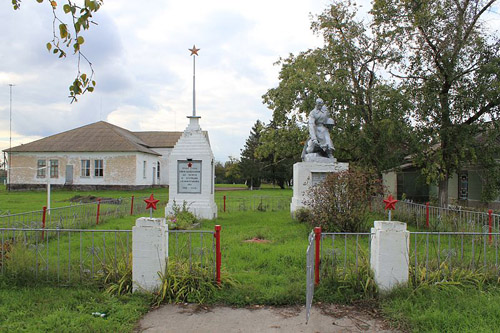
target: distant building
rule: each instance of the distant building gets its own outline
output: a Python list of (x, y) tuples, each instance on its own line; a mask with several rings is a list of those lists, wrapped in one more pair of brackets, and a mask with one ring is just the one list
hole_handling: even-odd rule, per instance
[(88, 125), (57, 134), (33, 142), (5, 150), (10, 156), (10, 177), (8, 186), (13, 190), (44, 187), (49, 180), (52, 186), (82, 189), (109, 188), (142, 188), (154, 186), (169, 186), (168, 171), (168, 159), (171, 151), (183, 132), (166, 132), (162, 131), (142, 132), (132, 132), (122, 128), (103, 121), (99, 121)]
[[(435, 184), (427, 185), (424, 176), (422, 176), (420, 169), (410, 162), (393, 169), (382, 172), (384, 185), (390, 193), (396, 196), (398, 200), (405, 198), (419, 203), (423, 203), (433, 199), (437, 200), (438, 194), (438, 188)], [(481, 207), (486, 205), (491, 208), (500, 209), (500, 197), (488, 203), (482, 202), (482, 197), (484, 182), (484, 170), (475, 165), (466, 165), (457, 173), (450, 175), (448, 182), (448, 199), (450, 204), (471, 207)]]

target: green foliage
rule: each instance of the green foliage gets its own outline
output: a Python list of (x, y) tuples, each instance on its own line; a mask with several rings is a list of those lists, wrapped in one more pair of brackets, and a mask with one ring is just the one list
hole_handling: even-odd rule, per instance
[(215, 168), (216, 184), (240, 184), (244, 182), (242, 178), (241, 171), (239, 167), (239, 160), (229, 155), (229, 160), (223, 164), (217, 161), (215, 164)]
[[(216, 284), (212, 270), (205, 266), (203, 267), (197, 263), (182, 262), (175, 260), (169, 260), (167, 264), (167, 268), (165, 273), (158, 273), (162, 282), (159, 290), (153, 293), (152, 299), (152, 303), (157, 306), (164, 302), (169, 303), (181, 303), (185, 302), (192, 303), (203, 303), (212, 298), (217, 290), (221, 287)], [(234, 285), (234, 282), (228, 273), (224, 272), (221, 284), (228, 287)]]
[(495, 1), (454, 1), (450, 0), (428, 1), (375, 0), (372, 11), (375, 25), (382, 35), (393, 40), (391, 47), (400, 57), (397, 69), (402, 80), (401, 85), (413, 106), (412, 111), (421, 148), (416, 151), (415, 161), (420, 165), (429, 183), (438, 183), (440, 205), (444, 207), (448, 204), (448, 180), (453, 172), (460, 171), (464, 166), (476, 163), (478, 155), (484, 153), (481, 140), (477, 140), (479, 134), (487, 128), (487, 119), (499, 119), (500, 87), (498, 77), (500, 73), (499, 60), (500, 40), (497, 34), (488, 31), (482, 23), (483, 15), (492, 8)]
[(337, 266), (333, 268), (323, 265), (321, 274), (322, 278), (320, 284), (315, 291), (315, 300), (325, 302), (333, 302), (351, 303), (358, 300), (372, 300), (378, 297), (378, 290), (368, 260), (362, 260), (356, 268), (352, 265), (344, 268)]
[(300, 161), (301, 153), (307, 136), (305, 128), (300, 127), (294, 122), (288, 120), (285, 124), (280, 124), (273, 122), (263, 128), (255, 154), (264, 164), (264, 172), (263, 176), (270, 182), (275, 183), (283, 189), (293, 177), (293, 164)]
[(310, 209), (303, 207), (301, 207), (295, 211), (295, 220), (296, 218), (299, 222), (312, 224), (314, 223), (313, 220), (312, 213)]
[(183, 206), (179, 206), (175, 201), (172, 206), (172, 210), (173, 214), (167, 217), (167, 221), (170, 229), (176, 229), (183, 230), (190, 229), (197, 221), (196, 217), (193, 213), (188, 210), (187, 202), (185, 200), (182, 205)]
[(355, 161), (359, 164), (373, 168), (378, 172), (399, 164), (401, 160), (410, 150), (412, 141), (411, 128), (407, 112), (410, 108), (407, 97), (402, 89), (389, 80), (384, 79), (384, 68), (395, 60), (396, 55), (390, 47), (392, 40), (381, 35), (367, 23), (356, 20), (357, 6), (350, 1), (334, 1), (323, 13), (315, 17), (311, 27), (314, 32), (324, 37), (324, 47), (306, 51), (279, 61), (281, 68), (278, 87), (270, 89), (263, 97), (264, 101), (273, 111), (273, 122), (281, 127), (289, 121), (293, 123), (304, 121), (314, 106), (315, 99), (320, 96), (332, 108), (335, 125), (331, 134), (336, 149), (334, 154), (338, 159)]
[(308, 194), (309, 198), (305, 203), (310, 209), (314, 226), (321, 226), (323, 231), (338, 232), (358, 232), (366, 230), (366, 217), (369, 212), (370, 203), (372, 196), (382, 194), (383, 190), (380, 181), (371, 173), (358, 169), (350, 168), (352, 170), (329, 174), (324, 181), (310, 189)]
[(259, 188), (263, 177), (264, 179), (263, 171), (264, 165), (262, 161), (257, 157), (256, 152), (264, 125), (260, 120), (257, 120), (252, 129), (249, 137), (246, 141), (245, 145), (241, 153), (241, 160), (239, 164), (239, 168), (241, 172), (242, 176), (246, 183), (249, 188)]
[(131, 293), (133, 284), (132, 275), (132, 254), (127, 255), (126, 253), (123, 258), (118, 258), (117, 263), (111, 258), (106, 262), (101, 262), (101, 268), (98, 272), (96, 279), (103, 285), (107, 293), (114, 295), (121, 295)]
[[(87, 58), (82, 52), (81, 48), (85, 41), (83, 36), (80, 35), (83, 30), (88, 30), (92, 24), (95, 24), (91, 17), (103, 6), (103, 0), (85, 0), (83, 4), (67, 0), (62, 7), (64, 14), (69, 15), (71, 23), (65, 23), (57, 13), (58, 2), (54, 1), (45, 1), (51, 7), (53, 14), (53, 39), (45, 45), (47, 50), (60, 58), (66, 57), (68, 49), (72, 46), (73, 52), (78, 58), (78, 71), (75, 79), (69, 87), (71, 102), (77, 101), (77, 97), (87, 92), (91, 92), (94, 90), (96, 83), (93, 79), (94, 73), (91, 62)], [(87, 63), (91, 72), (89, 78), (86, 73), (81, 73), (80, 68), (80, 61), (82, 57)], [(21, 0), (12, 0), (13, 10), (18, 10), (21, 6)], [(37, 0), (38, 3), (43, 3), (45, 0)]]

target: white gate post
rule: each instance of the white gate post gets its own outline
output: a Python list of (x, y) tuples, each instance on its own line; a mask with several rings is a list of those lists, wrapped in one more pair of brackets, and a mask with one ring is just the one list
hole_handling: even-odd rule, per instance
[(136, 220), (136, 224), (132, 229), (132, 270), (133, 292), (140, 291), (153, 291), (161, 286), (161, 280), (157, 272), (165, 273), (165, 267), (168, 256), (168, 227), (165, 218), (147, 218), (143, 217)]
[(375, 281), (381, 291), (388, 291), (397, 285), (404, 284), (408, 281), (409, 271), (409, 239), (410, 233), (406, 229), (406, 223), (394, 221), (375, 221), (374, 226), (371, 230), (372, 235), (370, 264), (374, 273)]

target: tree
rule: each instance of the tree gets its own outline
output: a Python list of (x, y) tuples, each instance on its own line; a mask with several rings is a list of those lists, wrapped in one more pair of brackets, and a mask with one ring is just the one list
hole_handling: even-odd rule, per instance
[(225, 169), (225, 177), (227, 181), (227, 183), (234, 184), (239, 184), (243, 182), (239, 163), (241, 162), (238, 159), (231, 156), (229, 156), (229, 161), (226, 161), (224, 165)]
[(394, 41), (392, 45), (401, 57), (394, 74), (401, 79), (404, 87), (414, 106), (413, 114), (423, 147), (415, 160), (422, 166), (428, 182), (437, 182), (439, 187), (439, 201), (441, 206), (448, 205), (448, 181), (452, 173), (458, 171), (466, 163), (474, 163), (481, 148), (481, 143), (475, 139), (488, 128), (485, 123), (488, 119), (497, 120), (499, 115), (500, 89), (499, 74), (500, 70), (499, 48), (500, 44), (498, 36), (488, 33), (481, 22), (481, 18), (494, 4), (496, 0), (438, 0), (430, 1), (408, 0), (375, 0), (372, 12), (375, 18), (375, 26), (382, 35)]
[(241, 160), (239, 164), (239, 168), (241, 172), (243, 179), (245, 179), (247, 185), (251, 190), (255, 187), (260, 187), (261, 181), (265, 177), (263, 169), (265, 164), (257, 157), (256, 152), (259, 145), (260, 136), (263, 129), (265, 125), (258, 119), (252, 128), (249, 136), (241, 153)]
[(293, 164), (300, 161), (301, 154), (307, 135), (305, 128), (299, 127), (296, 122), (291, 121), (287, 121), (283, 124), (279, 125), (272, 121), (271, 123), (263, 128), (256, 151), (256, 155), (264, 164), (264, 169), (269, 180), (276, 184), (283, 189), (293, 177)]
[(333, 118), (336, 124), (332, 134), (332, 139), (336, 149), (334, 155), (341, 160), (346, 160), (381, 171), (397, 164), (411, 148), (411, 127), (406, 112), (409, 108), (406, 97), (396, 84), (384, 78), (384, 68), (396, 60), (397, 55), (390, 46), (392, 42), (390, 37), (380, 35), (366, 24), (356, 19), (356, 6), (349, 1), (336, 1), (312, 22), (312, 29), (315, 33), (323, 35), (325, 47), (303, 52), (296, 56), (291, 54), (287, 59), (280, 59), (281, 70), (279, 76), (280, 82), (277, 88), (270, 89), (263, 97), (264, 101), (273, 111), (273, 123), (283, 124), (289, 121), (304, 121), (314, 106), (315, 98), (320, 97), (334, 108)]
[[(92, 15), (100, 9), (104, 0), (85, 0), (82, 5), (77, 5), (75, 1), (70, 0), (66, 0), (62, 6), (62, 11), (69, 16), (70, 24), (64, 22), (58, 11), (59, 6), (57, 2), (52, 0), (35, 0), (39, 3), (45, 3), (49, 6), (53, 13), (53, 39), (46, 44), (47, 50), (60, 58), (65, 58), (68, 52), (73, 52), (77, 57), (78, 61), (77, 74), (73, 82), (69, 87), (71, 102), (77, 101), (77, 97), (87, 92), (91, 92), (94, 90), (96, 83), (93, 79), (94, 75), (92, 64), (84, 54), (81, 49), (85, 41), (81, 34), (82, 30), (88, 30), (92, 24), (96, 24), (92, 19)], [(80, 63), (82, 59), (87, 62), (90, 70), (90, 75), (81, 71)], [(21, 7), (21, 0), (12, 0), (13, 9), (18, 11)]]

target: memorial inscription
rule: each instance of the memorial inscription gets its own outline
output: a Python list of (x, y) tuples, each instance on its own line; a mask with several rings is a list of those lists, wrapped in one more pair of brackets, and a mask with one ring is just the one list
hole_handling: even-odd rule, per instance
[(178, 161), (178, 193), (201, 193), (201, 179), (202, 161)]
[(314, 186), (324, 181), (329, 173), (330, 172), (312, 172), (311, 174), (312, 178), (311, 182), (312, 186)]

